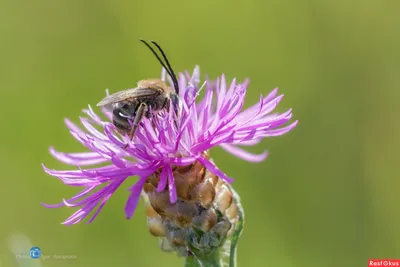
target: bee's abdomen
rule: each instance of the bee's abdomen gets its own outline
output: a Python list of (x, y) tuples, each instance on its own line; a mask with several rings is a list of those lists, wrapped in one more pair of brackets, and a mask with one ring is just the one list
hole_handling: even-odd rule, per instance
[(130, 128), (130, 124), (127, 118), (121, 115), (121, 112), (122, 110), (118, 108), (117, 108), (113, 110), (113, 124), (115, 125), (119, 132), (123, 133), (128, 132), (129, 132)]

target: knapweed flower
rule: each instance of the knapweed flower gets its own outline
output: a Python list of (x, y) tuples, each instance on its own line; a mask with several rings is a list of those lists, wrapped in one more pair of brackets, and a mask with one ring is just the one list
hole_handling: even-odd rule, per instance
[[(204, 232), (215, 231), (220, 236), (224, 236), (237, 216), (237, 204), (234, 200), (234, 193), (229, 184), (234, 180), (215, 165), (209, 155), (209, 150), (218, 145), (228, 152), (242, 159), (252, 162), (261, 162), (267, 158), (266, 152), (256, 155), (250, 153), (239, 146), (251, 146), (260, 142), (263, 138), (282, 135), (292, 130), (298, 122), (288, 123), (292, 116), (291, 110), (281, 113), (272, 113), (282, 98), (275, 89), (253, 106), (242, 110), (249, 81), (239, 83), (234, 79), (229, 85), (223, 75), (215, 81), (207, 80), (200, 84), (199, 68), (197, 66), (191, 76), (187, 72), (179, 74), (180, 100), (179, 113), (175, 113), (171, 104), (169, 110), (164, 110), (142, 121), (131, 143), (128, 136), (121, 136), (111, 122), (111, 111), (103, 108), (104, 119), (99, 116), (90, 108), (84, 111), (87, 116), (80, 119), (84, 130), (67, 119), (66, 124), (74, 138), (84, 145), (91, 152), (73, 153), (63, 153), (51, 148), (50, 152), (57, 159), (66, 164), (77, 166), (77, 170), (53, 170), (43, 167), (47, 173), (58, 178), (65, 184), (84, 188), (81, 192), (57, 205), (44, 205), (48, 207), (79, 207), (77, 211), (63, 223), (68, 225), (78, 223), (91, 214), (89, 223), (94, 220), (107, 201), (124, 181), (134, 184), (129, 189), (129, 194), (125, 209), (127, 219), (133, 215), (142, 191), (146, 193), (148, 208), (147, 212), (150, 231), (155, 235), (168, 237), (169, 243), (163, 247), (183, 245), (188, 233), (180, 231), (194, 226)], [(199, 247), (213, 239), (208, 236), (208, 241), (192, 240)], [(199, 94), (204, 94), (201, 100)], [(125, 149), (125, 143), (130, 143)]]

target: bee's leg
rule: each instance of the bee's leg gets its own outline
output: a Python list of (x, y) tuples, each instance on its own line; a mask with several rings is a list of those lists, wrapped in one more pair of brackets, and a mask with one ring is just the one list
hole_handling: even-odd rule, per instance
[(147, 104), (143, 103), (141, 103), (138, 108), (136, 114), (135, 119), (134, 119), (131, 131), (129, 134), (130, 140), (132, 140), (134, 136), (136, 130), (138, 126), (141, 121), (147, 110)]
[[(145, 103), (141, 103), (138, 108), (136, 112), (136, 115), (132, 124), (132, 125), (131, 129), (129, 133), (130, 141), (132, 141), (138, 126), (147, 110), (147, 106)], [(128, 147), (129, 143), (125, 145), (124, 149), (126, 149)]]

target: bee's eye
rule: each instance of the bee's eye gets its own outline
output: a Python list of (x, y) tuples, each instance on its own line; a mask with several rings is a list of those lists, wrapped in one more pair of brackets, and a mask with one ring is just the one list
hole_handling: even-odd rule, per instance
[(129, 109), (129, 105), (128, 104), (124, 104), (122, 107), (122, 109)]

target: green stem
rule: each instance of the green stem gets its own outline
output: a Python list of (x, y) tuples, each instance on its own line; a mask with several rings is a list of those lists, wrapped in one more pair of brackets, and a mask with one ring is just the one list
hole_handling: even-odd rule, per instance
[(238, 214), (239, 218), (238, 222), (236, 226), (236, 229), (232, 236), (231, 241), (230, 254), (229, 267), (234, 267), (237, 265), (236, 258), (237, 243), (240, 236), (242, 232), (244, 224), (244, 213), (242, 205), (241, 207), (240, 199), (238, 195), (233, 189), (231, 186), (230, 189), (233, 194), (233, 198), (238, 208)]
[(223, 266), (220, 257), (218, 250), (217, 252), (210, 254), (206, 255), (201, 253), (195, 254), (193, 252), (189, 252), (189, 255), (186, 257), (185, 262), (185, 267), (219, 267)]
[(197, 260), (194, 255), (191, 254), (191, 255), (186, 256), (185, 261), (185, 265), (183, 266), (188, 267), (196, 267), (201, 266)]

